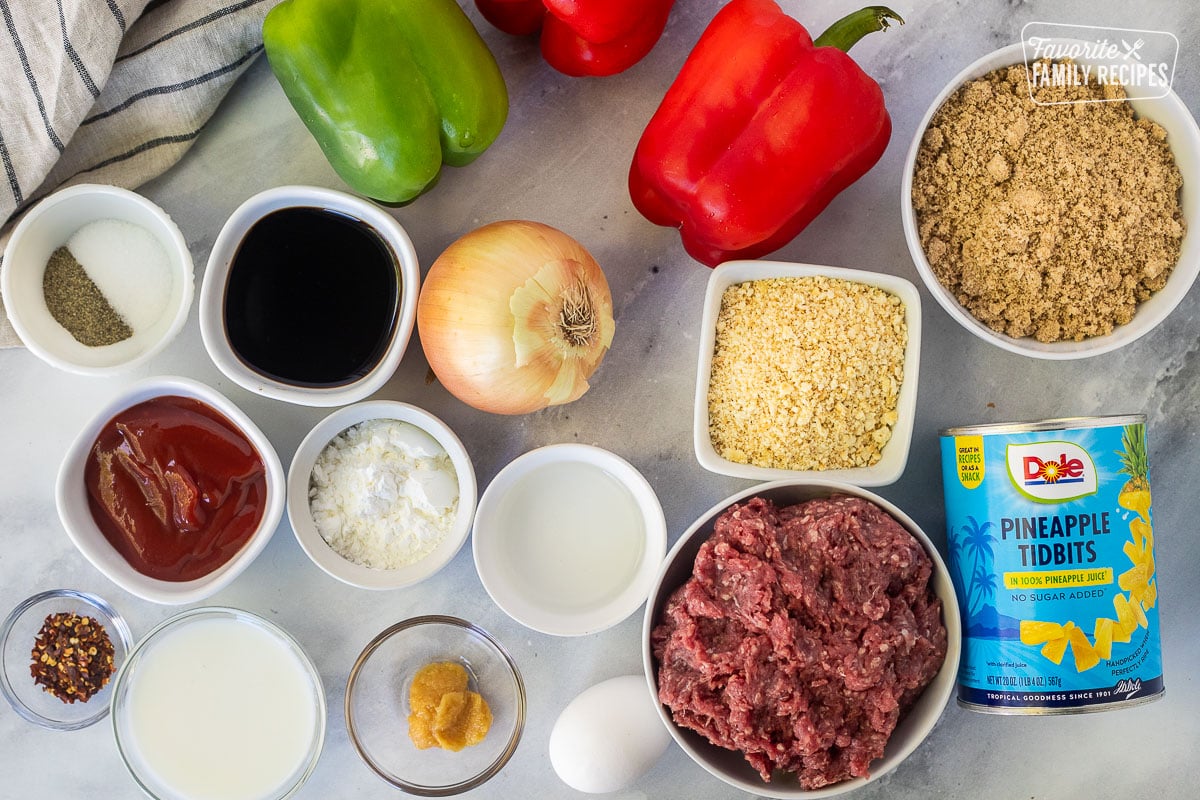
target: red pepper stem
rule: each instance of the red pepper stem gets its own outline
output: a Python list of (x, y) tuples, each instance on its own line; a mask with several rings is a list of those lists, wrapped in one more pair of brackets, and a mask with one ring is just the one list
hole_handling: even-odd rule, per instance
[(862, 37), (872, 32), (886, 30), (892, 21), (903, 25), (904, 21), (897, 13), (883, 6), (870, 6), (851, 13), (834, 23), (813, 42), (815, 47), (833, 46), (847, 53)]

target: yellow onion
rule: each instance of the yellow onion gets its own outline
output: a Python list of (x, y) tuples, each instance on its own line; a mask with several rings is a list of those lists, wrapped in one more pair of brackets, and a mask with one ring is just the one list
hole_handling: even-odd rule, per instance
[(603, 272), (589, 252), (573, 238), (551, 226), (529, 221), (500, 221), (478, 228), (451, 244), (431, 266), (418, 301), (417, 326), (427, 360), (439, 381), (457, 398), (478, 409), (500, 414), (520, 414), (579, 399), (589, 388), (588, 380), (609, 348), (615, 330), (610, 292)]

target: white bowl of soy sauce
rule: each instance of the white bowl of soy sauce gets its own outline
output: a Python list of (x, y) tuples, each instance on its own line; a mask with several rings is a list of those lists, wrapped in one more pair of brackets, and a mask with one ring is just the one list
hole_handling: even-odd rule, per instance
[(226, 221), (210, 254), (200, 293), (199, 318), (205, 348), (220, 371), (245, 389), (272, 398), (303, 405), (329, 407), (358, 402), (378, 390), (392, 377), (401, 360), (413, 331), (420, 276), (415, 250), (405, 230), (388, 212), (370, 202), (337, 190), (305, 186), (282, 186), (249, 197)]

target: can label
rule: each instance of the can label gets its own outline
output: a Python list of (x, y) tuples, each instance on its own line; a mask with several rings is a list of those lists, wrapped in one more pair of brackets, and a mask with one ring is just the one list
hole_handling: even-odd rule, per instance
[(1143, 417), (1071, 420), (1067, 421), (955, 429), (942, 432), (941, 443), (950, 564), (964, 624), (964, 649), (959, 678), (959, 702), (979, 710), (1037, 713), (1091, 710), (1153, 698), (1163, 690), (1150, 484)]

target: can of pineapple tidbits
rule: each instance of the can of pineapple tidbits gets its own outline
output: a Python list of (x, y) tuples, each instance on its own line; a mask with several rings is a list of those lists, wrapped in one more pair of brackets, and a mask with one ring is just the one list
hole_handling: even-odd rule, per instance
[(964, 649), (960, 667), (958, 701), (964, 707), (990, 713), (1053, 714), (1103, 710), (1149, 701), (1163, 694), (1153, 522), (1144, 415), (1130, 415), (960, 427), (941, 430), (941, 451), (951, 573), (962, 612)]

